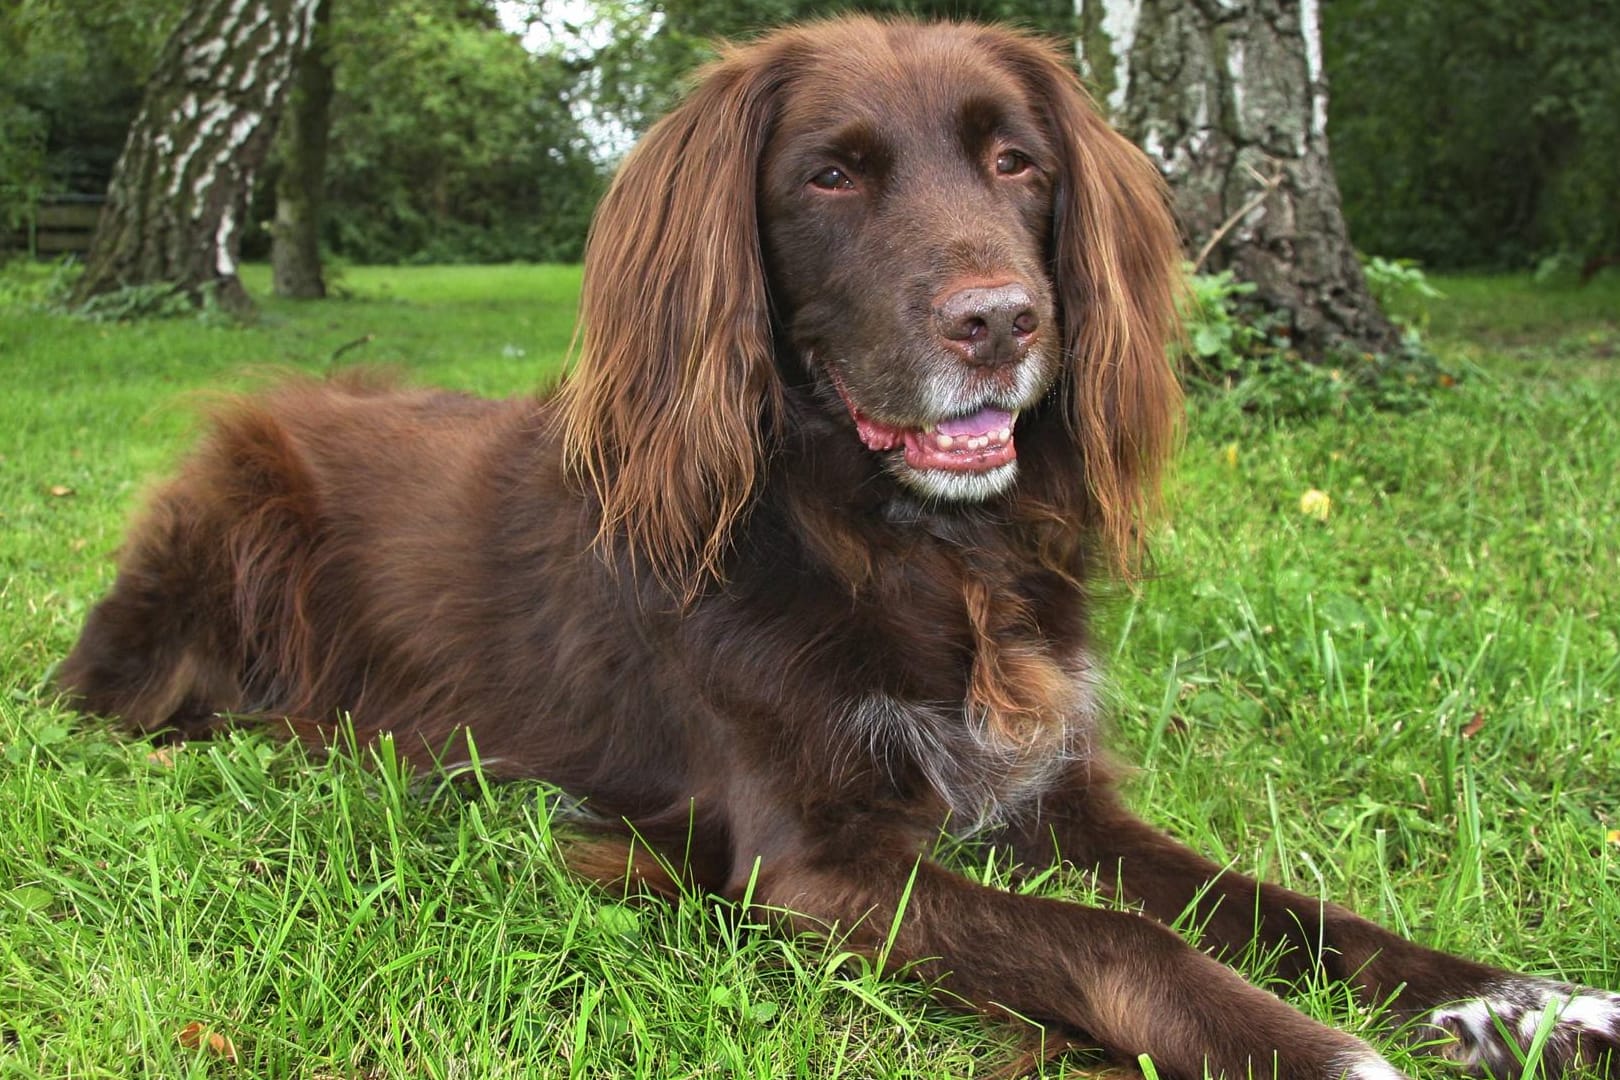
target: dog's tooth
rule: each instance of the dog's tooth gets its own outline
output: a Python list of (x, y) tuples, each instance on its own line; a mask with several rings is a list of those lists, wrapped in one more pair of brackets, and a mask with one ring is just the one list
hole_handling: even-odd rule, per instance
[(1010, 441), (1012, 434), (1010, 427), (1003, 427), (998, 433), (998, 442), (1003, 443)]
[(936, 433), (935, 438), (936, 444), (939, 449), (948, 450), (952, 449), (955, 445), (955, 440), (951, 435), (942, 433)]

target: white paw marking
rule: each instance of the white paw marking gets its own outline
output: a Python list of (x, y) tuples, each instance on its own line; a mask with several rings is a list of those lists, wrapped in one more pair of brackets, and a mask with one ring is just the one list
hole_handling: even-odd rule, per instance
[[(1620, 1050), (1620, 995), (1541, 979), (1521, 978), (1493, 985), (1481, 996), (1436, 1010), (1427, 1022), (1451, 1036), (1453, 1040), (1437, 1049), (1472, 1072), (1504, 1076), (1520, 1072), (1519, 1056), (1529, 1048), (1539, 1030), (1552, 1024), (1542, 1053), (1547, 1075), (1555, 1075), (1571, 1064), (1596, 1060), (1605, 1052)], [(1517, 1041), (1517, 1048), (1508, 1045), (1503, 1029)]]
[(1363, 1053), (1341, 1056), (1335, 1063), (1335, 1075), (1347, 1080), (1407, 1080), (1406, 1076), (1376, 1053), (1369, 1050)]

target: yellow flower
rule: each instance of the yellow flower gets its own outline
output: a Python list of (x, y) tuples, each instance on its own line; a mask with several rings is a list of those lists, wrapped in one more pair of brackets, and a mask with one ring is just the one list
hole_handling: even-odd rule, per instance
[(1301, 514), (1324, 522), (1328, 519), (1331, 508), (1331, 498), (1326, 492), (1312, 488), (1301, 495), (1299, 503), (1299, 509)]
[(1224, 447), (1222, 454), (1222, 458), (1226, 466), (1230, 468), (1236, 468), (1238, 464), (1239, 454), (1239, 444), (1236, 442), (1231, 442)]
[(1606, 837), (1607, 842), (1613, 844), (1620, 845), (1620, 829), (1612, 829), (1607, 832)]

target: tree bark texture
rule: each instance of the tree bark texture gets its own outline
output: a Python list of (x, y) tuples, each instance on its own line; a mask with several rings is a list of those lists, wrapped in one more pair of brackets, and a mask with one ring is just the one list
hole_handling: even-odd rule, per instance
[(79, 302), (129, 286), (168, 283), (197, 299), (212, 287), (221, 305), (236, 312), (252, 308), (237, 276), (239, 241), (254, 174), (264, 159), (297, 59), (309, 42), (317, 0), (193, 0), (164, 47), (110, 183), (107, 202), (75, 298)]
[(298, 63), (291, 94), (283, 112), (278, 139), (280, 173), (277, 178), (271, 256), (274, 292), (278, 296), (299, 299), (314, 299), (326, 296), (319, 249), (319, 232), (324, 189), (331, 100), (334, 92), (334, 69), (328, 49), (331, 0), (318, 0), (312, 38)]
[(1256, 298), (1285, 317), (1300, 353), (1312, 359), (1347, 352), (1385, 352), (1398, 345), (1399, 335), (1371, 296), (1345, 227), (1326, 134), (1327, 86), (1322, 67), (1317, 0), (1077, 0), (1081, 24), (1081, 62), (1105, 96), (1114, 120), (1152, 156), (1170, 182), (1191, 257), (1203, 256), (1200, 270), (1232, 269), (1238, 278), (1256, 285)]

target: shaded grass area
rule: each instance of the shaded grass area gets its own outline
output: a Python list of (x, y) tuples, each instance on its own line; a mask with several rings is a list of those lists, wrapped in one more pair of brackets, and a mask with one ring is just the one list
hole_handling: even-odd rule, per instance
[[(578, 885), (559, 867), (542, 786), (405, 775), (384, 746), (318, 760), (252, 732), (181, 748), (154, 748), (54, 708), (47, 677), (110, 576), (109, 557), (142, 484), (185, 447), (197, 391), (248, 385), (244, 370), (385, 362), (415, 380), (490, 393), (518, 392), (556, 375), (571, 336), (577, 268), (420, 268), (347, 271), (343, 299), (311, 306), (267, 301), (257, 324), (241, 329), (181, 321), (107, 327), (0, 305), (0, 727), (0, 1076), (601, 1076), (988, 1076), (1035, 1033), (956, 1015), (822, 943), (783, 941), (722, 904), (643, 909)], [(1197, 399), (1153, 578), (1108, 600), (1102, 623), (1122, 756), (1144, 765), (1129, 787), (1143, 813), (1237, 868), (1341, 900), (1426, 942), (1514, 967), (1620, 986), (1620, 616), (1620, 377), (1620, 292), (1609, 275), (1584, 291), (1506, 279), (1444, 279), (1429, 323), (1466, 376), (1419, 411), (1282, 419)], [(1311, 1014), (1390, 1042), (1337, 987), (1308, 985), (1288, 991)], [(995, 853), (972, 847), (948, 853), (977, 877), (998, 878)], [(1048, 876), (1023, 887), (1084, 896), (1084, 883)], [(1307, 490), (1328, 494), (1326, 520), (1300, 512)], [(1446, 1073), (1390, 1047), (1394, 1060), (1421, 1076)], [(1083, 1066), (1072, 1059), (1043, 1066), (1054, 1077)]]

